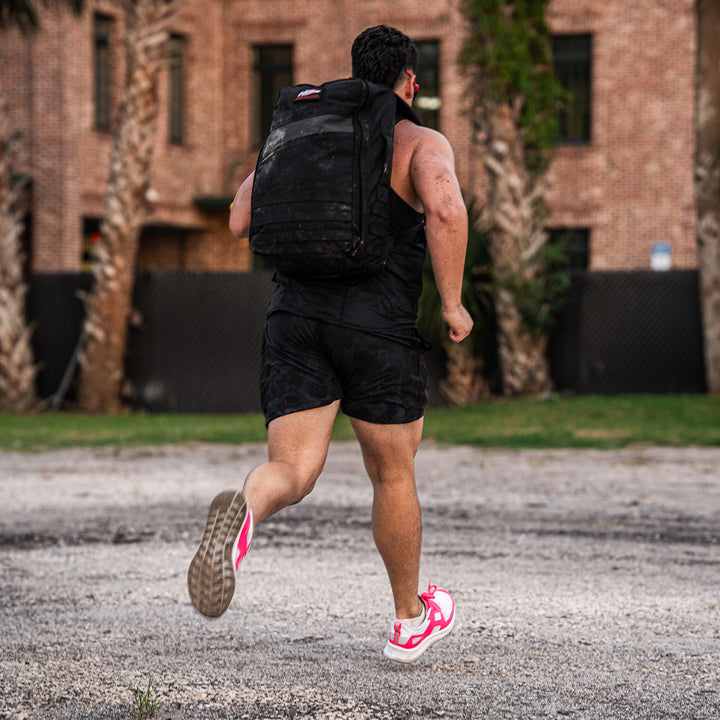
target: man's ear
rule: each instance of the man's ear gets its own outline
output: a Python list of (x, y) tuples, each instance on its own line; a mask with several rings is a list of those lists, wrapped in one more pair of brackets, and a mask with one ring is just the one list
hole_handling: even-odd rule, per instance
[(408, 103), (412, 102), (413, 98), (412, 86), (409, 81), (404, 84), (403, 89), (403, 98)]
[(410, 105), (414, 99), (415, 95), (415, 84), (412, 76), (408, 76), (403, 86), (403, 97)]
[(412, 86), (409, 82), (405, 82), (396, 86), (394, 91), (396, 95), (408, 105), (412, 106), (414, 96)]
[(405, 72), (407, 74), (408, 80), (406, 81), (406, 85), (409, 84), (410, 100), (414, 100), (415, 96), (419, 90), (419, 86), (416, 74), (408, 69), (406, 69)]

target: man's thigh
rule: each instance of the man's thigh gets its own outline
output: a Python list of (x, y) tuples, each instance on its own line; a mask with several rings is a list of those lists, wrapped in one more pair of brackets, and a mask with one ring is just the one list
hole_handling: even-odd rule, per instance
[(334, 401), (328, 405), (281, 416), (271, 421), (268, 427), (268, 459), (272, 462), (284, 462), (294, 467), (303, 479), (314, 482), (322, 470), (327, 456), (332, 430), (339, 407), (339, 401)]
[(381, 480), (388, 482), (397, 482), (406, 481), (414, 483), (414, 461), (422, 437), (423, 417), (410, 423), (386, 425), (371, 423), (353, 418), (349, 418), (361, 447), (364, 461), (368, 474), (373, 482)]

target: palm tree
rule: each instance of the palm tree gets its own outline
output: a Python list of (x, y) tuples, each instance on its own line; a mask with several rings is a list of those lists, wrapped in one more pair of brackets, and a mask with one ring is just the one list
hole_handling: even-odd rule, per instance
[(720, 4), (715, 0), (696, 0), (698, 39), (697, 92), (696, 125), (697, 131), (695, 175), (698, 219), (697, 228), (706, 370), (707, 390), (712, 394), (720, 394), (720, 42)]
[[(30, 32), (40, 28), (40, 20), (36, 4), (27, 0), (0, 0), (0, 31), (12, 27), (17, 27), (23, 32)], [(82, 12), (85, 0), (62, 0), (52, 3), (47, 0), (41, 0), (44, 7), (53, 4), (64, 4), (77, 14)]]
[(484, 144), (484, 162), (489, 175), (488, 217), (495, 288), (494, 298), (497, 322), (500, 371), (504, 394), (539, 394), (552, 388), (546, 354), (547, 338), (543, 324), (519, 300), (518, 291), (542, 284), (545, 272), (544, 249), (546, 244), (543, 172), (547, 168), (556, 131), (556, 108), (561, 91), (552, 71), (550, 34), (544, 18), (548, 0), (528, 0), (518, 3), (507, 0), (464, 0), (464, 10), (470, 24), (462, 59), (468, 75), (476, 104), (475, 120), (479, 137)]
[[(0, 87), (0, 410), (22, 412), (34, 408), (37, 403), (35, 384), (36, 370), (31, 343), (31, 329), (27, 323), (25, 311), (25, 299), (27, 287), (23, 277), (24, 258), (21, 249), (21, 239), (24, 229), (20, 204), (24, 188), (23, 183), (13, 182), (11, 164), (14, 135)], [(38, 30), (40, 17), (34, 4), (25, 0), (0, 0), (0, 32), (16, 26), (23, 32)], [(82, 8), (82, 0), (67, 0), (66, 4), (78, 14)]]
[(146, 196), (150, 181), (150, 173), (158, 110), (158, 76), (169, 35), (169, 26), (176, 8), (175, 0), (125, 0), (126, 29), (127, 79), (111, 160), (109, 181), (105, 199), (100, 242), (96, 244), (93, 266), (94, 286), (86, 300), (86, 317), (81, 335), (79, 405), (85, 411), (115, 413), (121, 409), (121, 387), (124, 371), (124, 362), (139, 235), (147, 211)]
[(23, 189), (19, 183), (13, 183), (10, 167), (10, 147), (12, 140), (10, 122), (5, 109), (5, 101), (0, 96), (0, 410), (21, 412), (31, 409), (36, 403), (35, 381), (36, 371), (30, 339), (31, 331), (25, 319), (25, 298), (27, 287), (23, 279), (23, 256), (21, 250), (21, 238), (24, 228), (19, 202)]

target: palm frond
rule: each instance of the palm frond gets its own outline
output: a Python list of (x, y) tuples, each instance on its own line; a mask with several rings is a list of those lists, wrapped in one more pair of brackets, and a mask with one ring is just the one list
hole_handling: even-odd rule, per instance
[(74, 14), (80, 14), (84, 8), (84, 0), (41, 0), (37, 2), (32, 2), (28, 0), (0, 0), (0, 31), (15, 27), (25, 34), (40, 29), (40, 8), (46, 8), (52, 5), (67, 6)]

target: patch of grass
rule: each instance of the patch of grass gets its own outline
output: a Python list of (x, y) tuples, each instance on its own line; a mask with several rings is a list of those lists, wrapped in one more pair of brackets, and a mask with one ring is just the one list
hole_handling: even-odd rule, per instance
[[(560, 397), (543, 400), (525, 398), (493, 401), (466, 408), (432, 408), (426, 414), (424, 436), (441, 443), (503, 448), (588, 448), (611, 449), (635, 445), (720, 446), (720, 398), (701, 395), (627, 395)], [(0, 414), (0, 450), (37, 451), (76, 446), (113, 446), (126, 447), (155, 446), (180, 443), (218, 443), (237, 444), (266, 441), (266, 431), (260, 414), (227, 415), (164, 415), (130, 414), (114, 416), (101, 416), (66, 413), (33, 415)], [(354, 439), (348, 418), (340, 414), (332, 433), (335, 441)]]
[(0, 414), (0, 448), (21, 451), (37, 451), (78, 446), (141, 446), (202, 442), (237, 444), (251, 442), (264, 442), (267, 438), (263, 418), (260, 414), (224, 415), (170, 415), (126, 414), (114, 416), (77, 414), (73, 413), (49, 413), (34, 415)]
[(720, 398), (697, 395), (634, 395), (630, 396), (580, 396), (568, 398), (497, 400), (470, 408), (441, 409), (427, 414), (424, 433), (444, 443), (463, 443), (488, 447), (523, 448), (563, 448), (584, 447), (610, 449), (639, 444), (679, 446), (688, 445), (720, 445)]
[(151, 675), (148, 680), (147, 690), (135, 689), (131, 688), (135, 703), (136, 716), (137, 720), (144, 720), (147, 718), (153, 718), (160, 709), (162, 704), (158, 698), (154, 696), (152, 688), (153, 680)]

